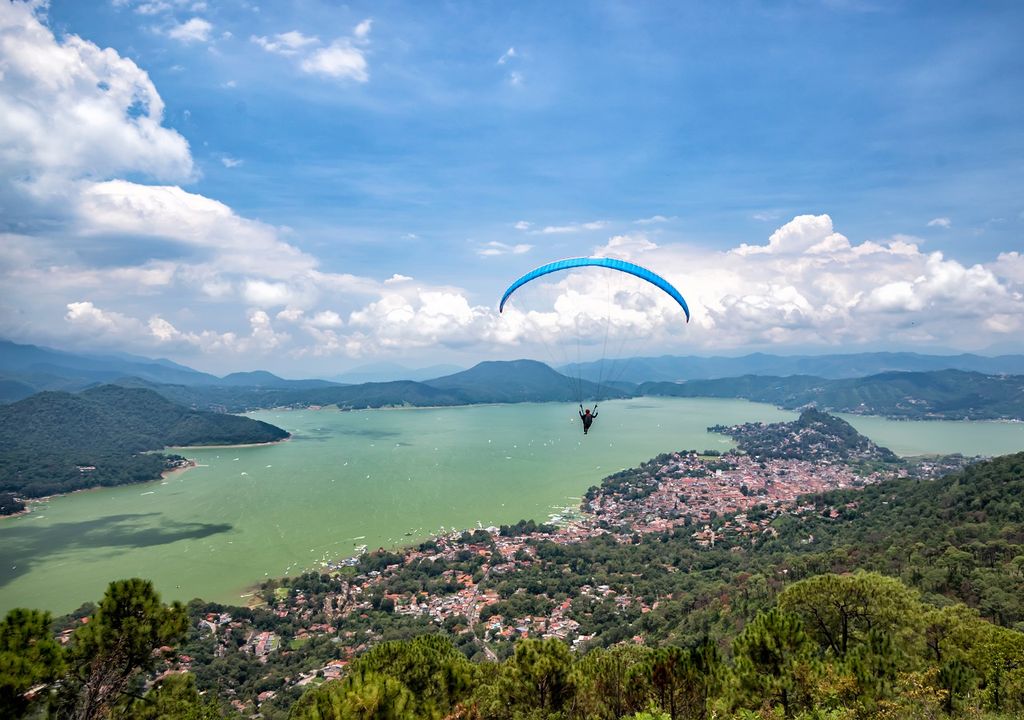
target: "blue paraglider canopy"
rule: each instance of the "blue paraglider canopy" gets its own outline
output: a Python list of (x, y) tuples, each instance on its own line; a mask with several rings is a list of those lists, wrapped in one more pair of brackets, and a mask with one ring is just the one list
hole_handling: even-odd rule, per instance
[(629, 262), (617, 259), (595, 257), (597, 258), (571, 258), (550, 263), (537, 268), (527, 273), (512, 283), (502, 296), (499, 306), (499, 313), (503, 311), (505, 303), (516, 290), (525, 284), (535, 279), (548, 274), (568, 269), (592, 266), (608, 268), (630, 274), (646, 281), (661, 289), (676, 301), (681, 307), (689, 323), (690, 314), (686, 301), (676, 288), (662, 277), (643, 267)]

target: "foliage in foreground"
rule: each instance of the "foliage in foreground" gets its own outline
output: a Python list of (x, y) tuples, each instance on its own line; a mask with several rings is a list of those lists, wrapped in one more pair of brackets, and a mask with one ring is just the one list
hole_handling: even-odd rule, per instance
[(1024, 634), (989, 623), (961, 604), (932, 608), (898, 580), (864, 572), (848, 575), (820, 575), (789, 585), (771, 610), (759, 614), (724, 649), (708, 641), (690, 648), (622, 644), (577, 656), (559, 639), (523, 639), (516, 644), (514, 654), (502, 663), (468, 663), (447, 639), (436, 636), (384, 643), (353, 662), (346, 677), (307, 691), (291, 710), (292, 720), (367, 720), (371, 718), (535, 720), (646, 718), (793, 718), (830, 720), (960, 717), (1019, 717), (1024, 711)]

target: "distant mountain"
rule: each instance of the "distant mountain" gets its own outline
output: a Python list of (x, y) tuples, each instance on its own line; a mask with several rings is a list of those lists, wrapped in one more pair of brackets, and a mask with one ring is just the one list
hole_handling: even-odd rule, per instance
[(290, 380), (284, 379), (266, 371), (253, 371), (249, 372), (238, 372), (227, 375), (220, 379), (217, 385), (235, 387), (281, 388), (294, 389), (307, 389), (337, 386), (339, 384), (324, 380), (314, 379)]
[(626, 396), (616, 389), (602, 388), (588, 381), (579, 382), (559, 373), (543, 363), (531, 360), (489, 361), (480, 363), (468, 370), (425, 382), (432, 387), (458, 391), (478, 403), (493, 403), (567, 401), (573, 402)]
[(0, 491), (32, 497), (100, 485), (112, 485), (156, 479), (168, 464), (165, 457), (147, 452), (179, 445), (236, 444), (269, 442), (286, 438), (287, 432), (270, 424), (238, 416), (196, 411), (171, 402), (151, 390), (104, 385), (76, 394), (61, 392), (43, 392), (0, 408)]
[[(216, 376), (194, 370), (167, 360), (150, 360), (122, 354), (112, 355), (100, 355), (78, 354), (0, 340), (0, 379), (19, 383), (35, 392), (43, 390), (78, 390), (96, 383), (110, 383), (128, 375), (158, 383), (213, 384), (219, 380)], [(0, 400), (19, 400), (16, 394), (0, 396)]]
[(1024, 419), (1024, 375), (992, 375), (954, 370), (929, 372), (888, 372), (862, 378), (834, 380), (808, 376), (776, 377), (745, 376), (737, 378), (689, 381), (682, 383), (643, 383), (638, 389), (639, 394), (684, 397), (733, 397), (768, 403), (787, 408), (814, 406), (826, 410), (912, 419)]
[(390, 363), (380, 363), (358, 367), (332, 377), (331, 379), (340, 383), (349, 384), (357, 384), (371, 382), (384, 382), (402, 380), (423, 381), (459, 372), (465, 368), (449, 364), (437, 365), (416, 369), (412, 369), (401, 365)]
[(334, 386), (338, 384), (323, 380), (287, 380), (265, 371), (231, 373), (223, 378), (195, 370), (166, 359), (153, 360), (125, 353), (113, 353), (109, 355), (78, 354), (0, 340), (0, 403), (17, 401), (39, 391), (52, 390), (75, 392), (97, 384), (139, 385), (138, 381), (156, 385), (176, 385), (200, 387), (222, 386), (227, 387), (275, 388), (300, 390)]
[[(949, 355), (926, 355), (915, 353), (874, 352), (853, 354), (782, 356), (758, 353), (737, 357), (664, 356), (631, 359), (622, 372), (621, 380), (636, 383), (665, 381), (676, 382), (687, 380), (727, 378), (749, 375), (776, 376), (809, 375), (829, 379), (862, 377), (887, 372), (918, 372), (951, 369), (990, 374), (1024, 374), (1024, 355), (1009, 355), (987, 357), (971, 354)], [(568, 375), (596, 381), (607, 372), (607, 363), (594, 362), (569, 365), (558, 369)]]
[[(540, 362), (521, 360), (508, 362), (492, 361), (481, 363), (471, 369), (425, 382), (398, 381), (352, 385), (329, 385), (305, 388), (294, 386), (277, 387), (263, 386), (194, 386), (159, 384), (136, 378), (120, 380), (119, 384), (152, 389), (169, 399), (190, 407), (234, 412), (273, 407), (303, 407), (333, 405), (349, 409), (406, 406), (449, 406), (481, 403), (567, 401), (577, 402), (580, 396), (575, 382)], [(598, 390), (594, 384), (583, 382), (582, 398), (592, 402)], [(605, 387), (600, 398), (628, 396), (631, 392)]]

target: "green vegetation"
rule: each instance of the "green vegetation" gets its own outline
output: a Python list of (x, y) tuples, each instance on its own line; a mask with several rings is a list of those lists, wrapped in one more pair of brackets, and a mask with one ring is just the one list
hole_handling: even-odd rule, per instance
[(285, 431), (266, 423), (236, 416), (197, 411), (172, 403), (152, 391), (104, 385), (76, 394), (57, 392), (40, 393), (10, 405), (0, 406), (0, 492), (14, 493), (21, 497), (36, 497), (89, 487), (146, 481), (158, 478), (162, 472), (183, 462), (184, 458), (148, 453), (172, 445), (232, 444), (276, 441), (289, 436)]
[(0, 516), (15, 514), (21, 512), (25, 509), (25, 505), (20, 501), (11, 493), (0, 493)]
[(847, 422), (835, 416), (811, 408), (803, 411), (797, 421), (771, 424), (750, 423), (729, 427), (718, 425), (708, 428), (710, 432), (726, 434), (736, 440), (740, 450), (750, 455), (761, 458), (794, 458), (813, 461), (868, 463), (897, 463), (900, 459), (887, 448), (880, 447), (861, 434)]
[(69, 644), (62, 646), (52, 637), (49, 614), (19, 609), (11, 610), (0, 625), (0, 716), (13, 719), (48, 707), (50, 717), (95, 720), (114, 716), (140, 718), (173, 717), (202, 719), (202, 714), (153, 715), (152, 710), (161, 706), (183, 710), (208, 708), (190, 681), (179, 680), (149, 693), (146, 699), (140, 698), (144, 682), (160, 660), (184, 635), (188, 618), (181, 604), (164, 605), (148, 580), (133, 579), (112, 582), (98, 607), (78, 621), (66, 635)]
[(655, 382), (639, 385), (638, 394), (680, 397), (713, 397), (744, 398), (792, 409), (813, 405), (826, 410), (912, 419), (1024, 419), (1024, 375), (991, 375), (955, 370), (940, 370), (931, 372), (888, 372), (861, 378), (831, 380), (805, 375), (782, 377), (748, 375), (736, 378), (690, 381), (683, 383)]

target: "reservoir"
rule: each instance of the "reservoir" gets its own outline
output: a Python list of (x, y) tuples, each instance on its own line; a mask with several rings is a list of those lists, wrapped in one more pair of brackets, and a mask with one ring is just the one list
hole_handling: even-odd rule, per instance
[[(296, 574), (357, 553), (362, 546), (391, 548), (412, 544), (444, 528), (471, 528), (532, 518), (542, 522), (567, 507), (575, 508), (584, 492), (607, 475), (672, 450), (730, 449), (730, 439), (705, 432), (709, 424), (793, 420), (795, 413), (741, 400), (641, 398), (603, 403), (591, 434), (583, 437), (575, 407), (555, 403), (340, 412), (336, 409), (256, 412), (250, 415), (287, 429), (294, 439), (270, 446), (179, 450), (200, 466), (152, 483), (74, 493), (35, 505), (29, 515), (0, 520), (0, 613), (18, 605), (65, 613), (88, 601), (98, 601), (110, 580), (137, 576), (152, 579), (165, 600), (203, 599), (242, 604), (250, 587), (267, 578)], [(903, 456), (947, 452), (994, 455), (1024, 450), (1024, 423), (912, 422), (845, 416), (860, 431)]]

